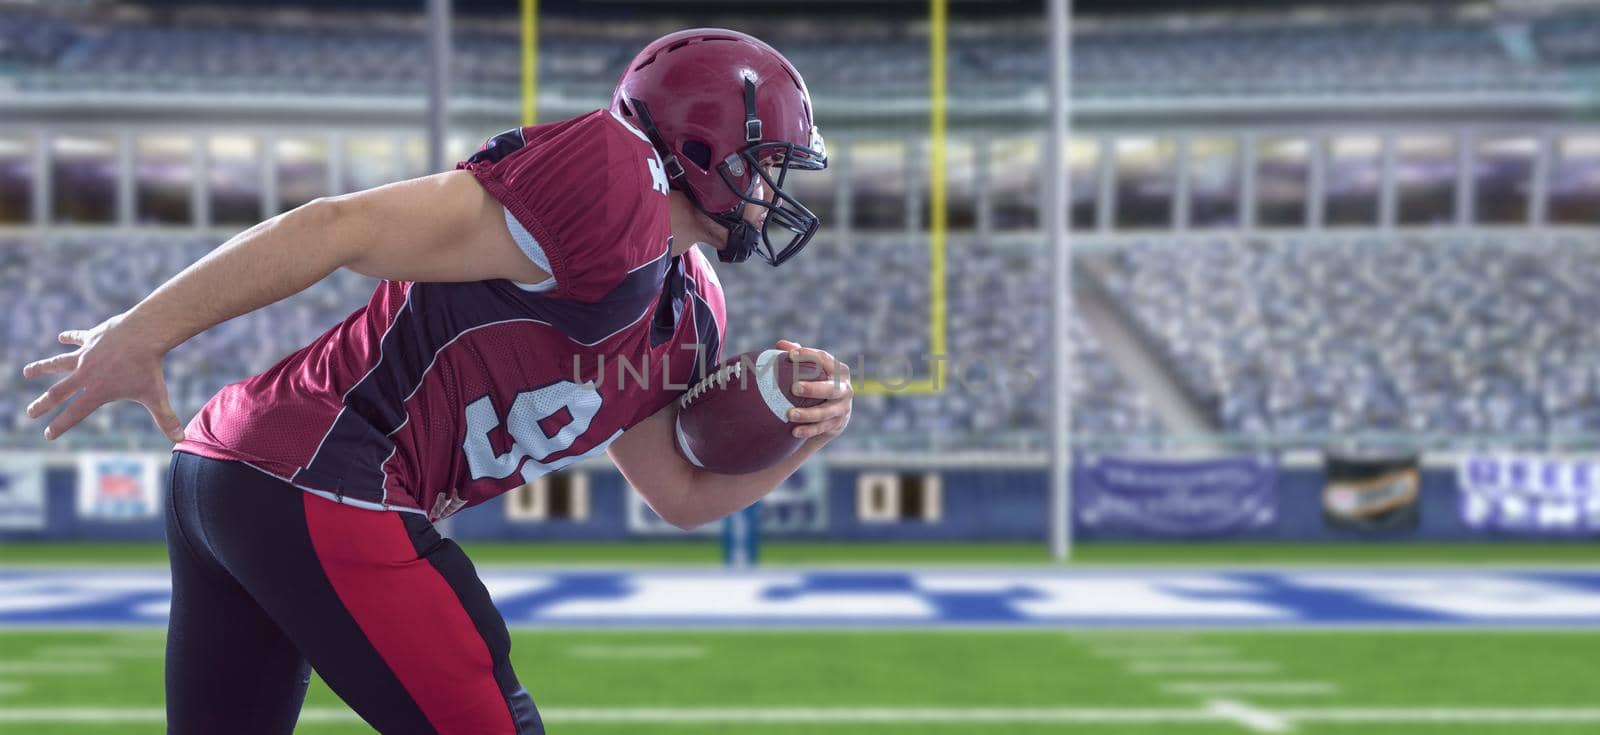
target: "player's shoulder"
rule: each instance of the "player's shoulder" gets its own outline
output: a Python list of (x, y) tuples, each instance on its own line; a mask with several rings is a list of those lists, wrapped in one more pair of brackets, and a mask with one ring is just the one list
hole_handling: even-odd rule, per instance
[[(533, 146), (552, 148), (557, 154), (556, 158), (569, 159), (575, 163), (587, 166), (589, 170), (595, 170), (595, 164), (605, 164), (609, 160), (624, 159), (632, 163), (657, 154), (644, 133), (610, 110), (596, 110), (574, 118), (545, 126), (535, 126), (525, 129), (525, 135)], [(628, 166), (629, 170), (636, 170), (635, 166)]]
[(616, 286), (627, 274), (661, 256), (670, 232), (667, 184), (655, 151), (643, 135), (607, 110), (598, 110), (568, 120), (508, 130), (494, 137), (458, 167), (471, 170), (489, 192), (504, 205), (551, 268), (559, 295), (586, 301), (597, 300)]
[(682, 266), (685, 277), (694, 282), (697, 289), (703, 296), (709, 296), (713, 294), (719, 300), (723, 299), (722, 288), (718, 275), (710, 261), (701, 250), (700, 245), (690, 248), (684, 252)]
[(726, 307), (723, 289), (718, 276), (709, 259), (697, 245), (688, 249), (681, 257), (681, 266), (684, 278), (691, 283), (692, 293), (709, 308), (717, 323), (719, 333), (726, 330)]
[(508, 129), (486, 140), (477, 152), (456, 166), (510, 182), (537, 181), (546, 185), (565, 182), (593, 184), (598, 181), (609, 186), (584, 189), (585, 193), (596, 195), (630, 192), (641, 194), (650, 191), (649, 164), (645, 162), (656, 157), (654, 149), (643, 134), (609, 110), (598, 110), (566, 120)]

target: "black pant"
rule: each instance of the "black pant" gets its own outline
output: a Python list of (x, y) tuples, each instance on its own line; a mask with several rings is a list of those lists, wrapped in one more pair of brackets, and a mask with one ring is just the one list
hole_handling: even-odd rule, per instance
[(307, 493), (247, 465), (175, 452), (166, 521), (173, 589), (166, 664), (168, 733), (291, 733), (313, 669), (368, 723), (382, 733), (544, 733), (532, 698), (518, 682), (509, 664), (510, 635), (466, 555), (419, 514), (357, 508)]

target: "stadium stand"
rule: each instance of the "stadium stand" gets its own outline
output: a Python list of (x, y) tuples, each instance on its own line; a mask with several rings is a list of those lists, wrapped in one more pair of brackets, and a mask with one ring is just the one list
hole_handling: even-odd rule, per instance
[[(1523, 26), (1541, 53), (1522, 59), (1503, 39), (1510, 22), (1474, 16), (1372, 20), (1332, 18), (1313, 23), (1284, 19), (1134, 29), (1090, 24), (1076, 33), (1073, 70), (1075, 95), (1087, 98), (1393, 93), (1581, 90), (1600, 76), (1600, 15), (1564, 8), (1535, 18)], [(212, 95), (321, 94), (404, 96), (421, 94), (425, 64), (420, 19), (400, 17), (379, 28), (340, 17), (286, 20), (269, 14), (169, 19), (91, 15), (79, 10), (0, 7), (0, 78), (25, 91), (205, 93)], [(774, 37), (801, 69), (824, 70), (809, 81), (821, 95), (869, 97), (891, 91), (903, 95), (927, 88), (929, 73), (925, 42), (904, 31), (878, 31), (879, 37), (841, 42), (827, 29), (814, 27)], [(956, 92), (988, 97), (1022, 94), (1047, 72), (1041, 28), (1002, 39), (956, 36), (950, 40), (950, 83)], [(626, 58), (658, 28), (588, 37), (565, 33), (544, 42), (542, 75), (547, 88), (603, 97)], [(498, 30), (488, 23), (460, 30), (455, 43), (457, 92), (480, 98), (506, 98), (518, 93), (519, 47), (513, 22)]]
[(1312, 435), (1359, 431), (1386, 431), (1466, 437), (1499, 434), (1507, 438), (1600, 431), (1600, 335), (1589, 324), (1600, 305), (1600, 242), (1575, 234), (1537, 243), (1489, 235), (1479, 237), (1338, 239), (1309, 236), (1277, 238), (1221, 238), (1193, 245), (1139, 245), (1096, 259), (1094, 267), (1121, 304), (1137, 320), (1189, 388), (1213, 411), (1222, 430), (1253, 435)]
[[(1083, 258), (1224, 431), (1241, 435), (1313, 438), (1334, 433), (1391, 431), (1428, 436), (1536, 436), (1600, 432), (1600, 334), (1586, 325), (1599, 306), (1600, 242), (1574, 235), (1543, 242), (1514, 242), (1492, 235), (1476, 240), (1425, 237), (1362, 241), (1290, 234), (1282, 237), (1221, 237), (1199, 244), (1143, 243)], [(1028, 247), (975, 243), (964, 245), (949, 297), (950, 354), (985, 358), (949, 364), (948, 390), (936, 395), (862, 395), (847, 445), (856, 449), (1037, 449), (1048, 417), (1048, 387), (1044, 380), (1048, 287)], [(825, 347), (881, 378), (928, 374), (927, 251), (912, 239), (842, 243), (825, 239), (783, 269), (722, 267), (730, 314), (728, 354), (763, 348), (778, 335)], [(146, 234), (110, 249), (99, 238), (80, 235), (9, 240), (0, 245), (0, 307), (10, 314), (4, 347), (6, 365), (53, 352), (56, 325), (89, 325), (119, 312), (211, 247), (211, 241)], [(167, 363), (176, 408), (189, 416), (220, 386), (263, 369), (366, 302), (372, 281), (343, 272), (297, 297), (204, 334), (176, 351)], [(1092, 435), (1153, 435), (1163, 430), (1146, 399), (1102, 354), (1091, 329), (1073, 324), (1078, 356), (1073, 399), (1075, 430)], [(159, 441), (136, 406), (119, 406), (92, 417), (90, 430), (68, 436), (80, 446), (155, 446)], [(38, 392), (10, 370), (1, 399), (11, 446), (34, 446), (41, 440), (17, 404)], [(772, 299), (764, 295), (842, 293), (821, 309), (802, 298)], [(895, 274), (895, 288), (881, 288), (881, 274)]]
[(1600, 64), (1600, 12), (1574, 12), (1555, 17), (1541, 18), (1533, 25), (1531, 32), (1543, 56), (1550, 59), (1575, 64), (1593, 65)]
[[(24, 237), (0, 242), (0, 309), (9, 315), (0, 363), (7, 365), (0, 397), (6, 447), (21, 448), (43, 445), (39, 427), (24, 415), (22, 409), (49, 381), (22, 381), (19, 366), (25, 361), (60, 351), (55, 335), (65, 324), (82, 329), (128, 309), (166, 279), (209, 251), (216, 243), (199, 239), (152, 235), (117, 235), (114, 246), (103, 236)], [(179, 415), (192, 416), (211, 395), (225, 384), (254, 374), (306, 343), (366, 301), (375, 282), (350, 272), (340, 272), (297, 296), (252, 315), (219, 325), (172, 352), (166, 362), (171, 398)], [(161, 438), (142, 409), (134, 404), (115, 404), (92, 415), (81, 430), (62, 438), (72, 447), (118, 448), (157, 447)]]
[[(965, 386), (934, 396), (862, 396), (847, 444), (856, 449), (943, 448), (1037, 449), (1049, 406), (1042, 329), (1047, 317), (1046, 284), (1027, 249), (977, 244), (963, 251), (961, 278), (952, 279), (950, 351), (957, 355), (981, 355), (993, 361), (952, 367), (951, 380), (967, 379)], [(781, 271), (756, 265), (721, 267), (731, 320), (727, 355), (770, 346), (770, 339), (783, 335), (828, 348), (852, 363), (865, 356), (869, 366), (889, 358), (921, 361), (928, 350), (927, 244), (908, 241), (845, 245), (821, 240)], [(58, 351), (55, 337), (60, 325), (89, 326), (122, 311), (215, 245), (211, 240), (154, 234), (119, 237), (115, 248), (96, 235), (22, 237), (0, 241), (0, 309), (10, 314), (0, 364), (11, 366)], [(302, 294), (258, 313), (225, 323), (175, 350), (166, 364), (175, 409), (190, 416), (221, 386), (265, 369), (365, 303), (374, 282), (343, 271)], [(1075, 388), (1074, 408), (1085, 430), (1116, 433), (1155, 431), (1158, 425), (1142, 400), (1099, 355), (1088, 329), (1075, 324), (1083, 367)], [(78, 448), (159, 447), (161, 441), (138, 406), (117, 404), (92, 416), (84, 429), (63, 439)], [(7, 447), (41, 446), (38, 428), (20, 410), (47, 382), (22, 380), (17, 369), (7, 369), (0, 404)], [(762, 294), (820, 293), (843, 293), (847, 301), (809, 309), (804, 298), (757, 298)], [(1007, 371), (1020, 359), (1034, 372), (1031, 380)], [(902, 274), (892, 290), (876, 282), (884, 272)]]
[[(1600, 282), (1600, 253), (1590, 237), (1541, 244), (1503, 236), (1374, 236), (1363, 242), (1317, 235), (1220, 237), (1198, 245), (1161, 238), (1082, 258), (1222, 432), (1293, 438), (1359, 430), (1471, 435), (1600, 432), (1600, 341), (1579, 319), (1600, 304), (1581, 284)], [(1378, 22), (1357, 13), (1131, 24), (1085, 22), (1074, 39), (1074, 93), (1083, 99), (1175, 101), (1193, 97), (1580, 91), (1600, 81), (1600, 12), (1562, 6), (1512, 18), (1429, 10)], [(191, 93), (224, 100), (294, 94), (332, 99), (420, 95), (425, 63), (420, 18), (396, 15), (374, 25), (336, 14), (85, 12), (81, 7), (0, 5), (0, 90), (44, 98), (55, 92)], [(949, 276), (949, 353), (986, 358), (988, 365), (953, 365), (948, 381), (971, 377), (982, 385), (928, 396), (863, 395), (845, 445), (860, 449), (1039, 449), (1047, 422), (1048, 289), (1037, 249), (962, 235)], [(732, 320), (727, 354), (765, 347), (777, 335), (828, 348), (875, 377), (930, 373), (928, 250), (924, 238), (873, 235), (819, 238), (808, 253), (782, 269), (723, 269)], [(52, 352), (59, 324), (89, 325), (120, 311), (217, 242), (200, 235), (30, 235), (0, 238), (0, 304), (14, 314), (2, 345), (6, 366)], [(366, 301), (371, 282), (345, 274), (266, 312), (234, 321), (177, 350), (168, 366), (178, 411), (191, 415), (220, 385), (263, 369)], [(818, 95), (921, 97), (930, 77), (925, 42), (906, 29), (849, 30), (804, 26), (775, 39), (811, 77)], [(1075, 321), (1074, 427), (1085, 435), (1160, 435), (1163, 427), (1147, 397), (1104, 354), (1089, 325)], [(541, 55), (543, 89), (601, 100), (630, 53), (660, 28), (589, 26), (548, 33)], [(990, 32), (950, 38), (950, 82), (957, 94), (999, 96), (1045, 78), (1043, 32)], [(520, 53), (514, 26), (478, 20), (457, 28), (455, 92), (506, 101), (517, 96)], [(67, 438), (79, 446), (160, 446), (139, 408), (118, 405)], [(9, 371), (0, 430), (16, 446), (35, 446), (39, 432), (15, 404), (39, 392)], [(1583, 192), (1590, 164), (1554, 168), (1551, 191)], [(109, 223), (113, 158), (99, 158), (103, 216), (92, 222)], [(1449, 181), (1456, 161), (1452, 155), (1432, 162), (1434, 180)], [(1329, 193), (1356, 179), (1330, 161)], [(1003, 230), (1012, 191), (993, 200)], [(803, 299), (808, 293), (839, 294), (821, 309)], [(1478, 176), (1510, 178), (1484, 157)], [(1019, 361), (1035, 367), (1032, 381), (1016, 374)], [(1021, 206), (1033, 228), (1033, 202)], [(80, 224), (57, 212), (54, 224)], [(1402, 173), (1423, 164), (1400, 160)]]

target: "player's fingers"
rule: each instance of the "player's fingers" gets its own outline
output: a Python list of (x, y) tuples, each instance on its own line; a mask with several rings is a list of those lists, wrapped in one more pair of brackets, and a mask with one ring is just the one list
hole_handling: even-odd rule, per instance
[(82, 346), (87, 337), (87, 330), (66, 330), (58, 334), (58, 341), (64, 344)]
[(826, 351), (814, 348), (806, 348), (795, 345), (795, 349), (789, 350), (791, 360), (797, 363), (807, 363), (819, 366), (827, 376), (847, 375), (848, 368), (842, 362)]
[(69, 430), (103, 404), (102, 400), (86, 394), (70, 404), (49, 424), (44, 433), (44, 437), (48, 440), (54, 440)]
[(58, 405), (72, 396), (79, 388), (78, 382), (74, 376), (69, 376), (53, 385), (26, 407), (26, 415), (30, 418), (37, 418), (47, 413)]
[(795, 383), (792, 387), (794, 393), (801, 396), (828, 399), (834, 399), (848, 397), (853, 393), (848, 381), (823, 380), (821, 381), (803, 381)]
[(836, 417), (823, 422), (802, 425), (794, 428), (793, 435), (798, 438), (808, 438), (819, 435), (841, 432), (846, 424), (848, 418), (842, 417)]
[(789, 411), (789, 419), (791, 423), (803, 424), (819, 422), (847, 414), (851, 410), (849, 401), (839, 400), (831, 400), (813, 407), (805, 408), (794, 408)]
[(153, 398), (139, 401), (145, 407), (164, 435), (175, 443), (183, 440), (184, 435), (182, 422), (172, 407), (167, 392), (166, 385), (162, 383)]
[(803, 348), (799, 343), (790, 340), (780, 339), (776, 343), (776, 348), (783, 351), (792, 353)]
[(23, 373), (23, 378), (33, 378), (56, 373), (75, 368), (78, 360), (78, 352), (74, 351), (30, 363), (24, 366)]

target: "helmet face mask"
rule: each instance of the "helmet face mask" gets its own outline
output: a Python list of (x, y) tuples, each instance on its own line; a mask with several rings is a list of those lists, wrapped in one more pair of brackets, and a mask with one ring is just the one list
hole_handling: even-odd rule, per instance
[[(761, 143), (757, 142), (729, 157), (717, 166), (718, 175), (743, 204), (728, 212), (707, 214), (730, 230), (728, 242), (719, 252), (719, 260), (732, 263), (745, 261), (753, 253), (758, 252), (775, 268), (798, 254), (813, 237), (821, 224), (818, 217), (783, 188), (790, 169), (820, 170), (827, 165), (824, 151), (787, 143)], [(743, 215), (743, 207), (762, 207), (766, 212), (758, 231)], [(751, 196), (758, 180), (771, 198), (765, 199)], [(752, 173), (749, 186), (742, 190), (737, 181), (748, 172)], [(781, 246), (774, 243), (772, 229), (776, 223)], [(769, 166), (776, 168), (776, 178), (768, 170)], [(820, 135), (812, 138), (820, 144)]]

